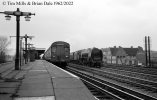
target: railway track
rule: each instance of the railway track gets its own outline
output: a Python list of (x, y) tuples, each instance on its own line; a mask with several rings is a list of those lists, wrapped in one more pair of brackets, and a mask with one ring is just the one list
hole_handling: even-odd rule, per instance
[(94, 79), (93, 79), (89, 76), (87, 76), (84, 74), (75, 69), (76, 70), (69, 68), (67, 70), (76, 75), (80, 77), (80, 78), (86, 85), (95, 97), (99, 100), (104, 100), (102, 99), (106, 100), (104, 99), (117, 100), (124, 100), (118, 96), (113, 94), (113, 93), (108, 91), (102, 88), (104, 87), (102, 86), (97, 85), (100, 83), (96, 80)]
[(13, 70), (13, 66), (12, 63), (7, 63), (3, 64), (0, 68), (0, 78), (1, 78), (7, 75)]
[(127, 66), (112, 66), (111, 65), (107, 66), (101, 68), (105, 70), (107, 69), (111, 70), (109, 69), (114, 70), (118, 70), (125, 71), (138, 73), (151, 75), (154, 76), (152, 75), (157, 75), (156, 71), (157, 73), (157, 69), (149, 67), (141, 67)]
[[(123, 98), (120, 98), (115, 95), (111, 93), (96, 85), (84, 79), (81, 79), (85, 84), (87, 87), (95, 97), (96, 99), (101, 100), (107, 100), (105, 99), (109, 100), (107, 99), (111, 100), (115, 100), (122, 99)], [(118, 99), (116, 99), (116, 98), (117, 98)]]
[(105, 68), (102, 70), (115, 73), (120, 74), (127, 75), (125, 76), (135, 77), (147, 80), (153, 81), (157, 81), (157, 75), (151, 74), (140, 72), (136, 72), (125, 70), (117, 69), (109, 68)]
[[(157, 99), (157, 96), (155, 96), (157, 92), (156, 89), (157, 91), (157, 85), (156, 83), (144, 80), (136, 79), (135, 77), (135, 80), (132, 76), (129, 80), (129, 77), (124, 76), (126, 75), (121, 76), (123, 75), (118, 75), (114, 73), (115, 74), (111, 73), (107, 73), (107, 74), (103, 72), (97, 71), (93, 69), (84, 68), (82, 69), (79, 66), (79, 70), (82, 70), (87, 71), (84, 73), (88, 73), (92, 74), (89, 76), (101, 76), (102, 78), (101, 77), (100, 82), (102, 82), (106, 84), (108, 84), (117, 88), (124, 91), (128, 91), (126, 92), (131, 94), (135, 95), (134, 94), (141, 99), (152, 100), (153, 100)], [(107, 79), (113, 80), (116, 81), (116, 82), (104, 81), (104, 78)], [(148, 94), (145, 92), (141, 92), (143, 91), (145, 91), (149, 92)], [(132, 88), (128, 88), (128, 86), (130, 87), (134, 87)], [(119, 83), (116, 83), (117, 81)], [(91, 77), (94, 78), (96, 77)], [(122, 84), (123, 84), (123, 85), (119, 85)], [(125, 87), (124, 85), (125, 84)]]
[[(107, 68), (103, 67), (105, 68), (100, 69), (102, 70), (106, 71), (104, 70), (112, 72), (116, 72), (128, 75), (130, 76), (131, 75), (135, 77), (136, 74), (136, 77), (144, 78), (145, 80), (146, 76), (154, 79), (157, 79), (157, 72), (156, 74), (157, 70), (154, 72), (155, 71), (150, 72), (152, 71), (148, 72), (150, 71), (146, 72), (143, 72), (142, 69), (139, 68), (138, 70), (140, 71), (136, 71), (132, 70), (134, 71), (130, 70), (127, 70), (123, 69), (125, 70), (116, 68), (115, 69), (113, 68), (109, 68), (105, 67)], [(134, 69), (134, 68), (135, 67), (131, 68)], [(149, 79), (148, 77), (147, 79)]]
[(20, 71), (21, 70), (14, 70), (14, 63), (12, 62), (13, 63), (9, 63), (3, 64), (0, 68), (0, 79), (7, 81), (11, 80), (15, 80), (14, 79), (16, 76)]
[(11, 62), (1, 63), (0, 66), (1, 68), (4, 64), (5, 65), (15, 62), (13, 61)]

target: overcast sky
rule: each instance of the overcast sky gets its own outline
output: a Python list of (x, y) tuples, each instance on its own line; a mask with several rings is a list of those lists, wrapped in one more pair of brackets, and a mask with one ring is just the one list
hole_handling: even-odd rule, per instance
[[(22, 36), (26, 34), (33, 36), (35, 36), (30, 43), (33, 43), (35, 47), (40, 48), (48, 48), (53, 42), (58, 41), (65, 41), (71, 44), (71, 51), (75, 51), (81, 49), (94, 47), (103, 48), (117, 46), (128, 47), (132, 46), (135, 47), (140, 46), (144, 47), (144, 36), (151, 36), (151, 50), (157, 50), (157, 0), (71, 0), (73, 2), (73, 5), (32, 5), (12, 5), (8, 4), (8, 0), (0, 0), (0, 12), (5, 11), (14, 11), (18, 8), (24, 12), (31, 12), (36, 14), (35, 16), (31, 16), (31, 21), (29, 22), (25, 21), (24, 17), (21, 17), (20, 27), (20, 31)], [(7, 36), (7, 37), (16, 35), (16, 21), (14, 15), (10, 21), (5, 20), (4, 14), (0, 14), (0, 35)], [(15, 52), (15, 38), (12, 38), (10, 48), (12, 48), (12, 52)], [(26, 3), (30, 2), (34, 2), (43, 3), (44, 0), (23, 0)], [(55, 3), (53, 1), (59, 1), (66, 2), (70, 0), (46, 0), (45, 1)], [(9, 0), (15, 3), (21, 0)]]

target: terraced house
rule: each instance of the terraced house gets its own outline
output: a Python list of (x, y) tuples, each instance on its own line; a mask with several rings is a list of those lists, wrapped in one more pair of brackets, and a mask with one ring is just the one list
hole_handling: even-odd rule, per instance
[(114, 47), (106, 48), (102, 49), (103, 53), (103, 60), (104, 64), (109, 64), (124, 65), (142, 65), (140, 64), (144, 65), (145, 63), (145, 54), (142, 47), (138, 46), (137, 48), (129, 47), (131, 48), (124, 48), (120, 46), (117, 48), (115, 45)]

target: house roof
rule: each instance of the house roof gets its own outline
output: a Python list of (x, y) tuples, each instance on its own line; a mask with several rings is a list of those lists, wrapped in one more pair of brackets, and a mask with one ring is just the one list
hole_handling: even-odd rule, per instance
[[(125, 54), (129, 56), (135, 56), (138, 54), (136, 53), (143, 52), (142, 46), (141, 48), (140, 46), (136, 48), (131, 47), (129, 48), (124, 48), (119, 46), (118, 48), (114, 47), (111, 47), (109, 48), (112, 56), (117, 56), (117, 54), (122, 54), (124, 55)], [(120, 52), (121, 52), (121, 53), (117, 53)], [(123, 52), (124, 53), (122, 53), (122, 52)]]
[(136, 56), (138, 51), (138, 48), (123, 48), (127, 55), (130, 56)]
[(110, 48), (110, 49), (112, 56), (116, 56), (116, 54), (118, 50), (118, 48)]

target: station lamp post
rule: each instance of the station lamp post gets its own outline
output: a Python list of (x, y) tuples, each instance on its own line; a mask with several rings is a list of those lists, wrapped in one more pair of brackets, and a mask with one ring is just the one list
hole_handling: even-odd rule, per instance
[(25, 38), (25, 65), (28, 61), (28, 57), (27, 44), (28, 46), (27, 42), (27, 38), (31, 39), (35, 36), (28, 36), (26, 33), (24, 37), (23, 35), (21, 38)]
[(5, 14), (6, 16), (5, 15), (6, 20), (10, 20), (11, 18), (10, 14), (11, 15), (16, 16), (16, 26), (17, 24), (16, 29), (16, 33), (17, 31), (16, 35), (17, 39), (16, 37), (16, 51), (15, 66), (15, 70), (19, 70), (20, 69), (19, 66), (20, 66), (19, 61), (19, 48), (20, 34), (20, 16), (25, 16), (25, 20), (27, 21), (31, 21), (30, 20), (31, 17), (29, 16), (34, 15), (36, 14), (29, 12), (21, 12), (19, 8), (18, 7), (16, 11), (8, 11), (0, 12), (1, 13)]
[(27, 61), (28, 63), (28, 58), (30, 62), (30, 58), (31, 54), (30, 56), (31, 45), (32, 46), (34, 45), (29, 43), (26, 45), (28, 45), (27, 54), (26, 58), (27, 56)]

